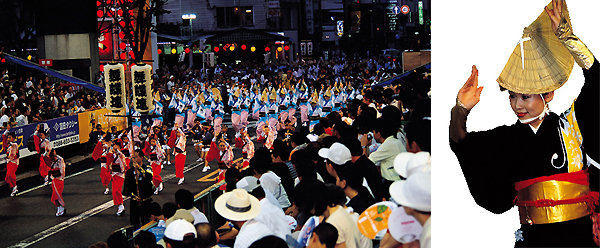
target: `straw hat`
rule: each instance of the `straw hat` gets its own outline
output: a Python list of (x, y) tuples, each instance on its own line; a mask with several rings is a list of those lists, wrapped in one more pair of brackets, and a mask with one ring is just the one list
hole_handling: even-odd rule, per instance
[(311, 97), (312, 97), (311, 103), (318, 103), (319, 97), (316, 90), (315, 90), (312, 95)]
[(240, 89), (239, 88), (236, 90), (235, 91), (233, 95), (236, 97), (239, 97), (241, 93)]
[(268, 100), (268, 92), (267, 88), (265, 88), (262, 93), (261, 97), (261, 101), (263, 102), (267, 102)]
[[(501, 87), (517, 93), (528, 94), (539, 94), (553, 91), (559, 88), (568, 80), (574, 65), (574, 60), (571, 54), (557, 38), (552, 29), (550, 19), (544, 10), (534, 22), (524, 29), (522, 38), (519, 42), (510, 56), (508, 61), (497, 80)], [(570, 20), (566, 4), (563, 0), (563, 6), (562, 15), (570, 24)], [(552, 9), (552, 2), (547, 6)]]
[(272, 88), (270, 96), (271, 101), (272, 100), (276, 100), (277, 98), (277, 94), (275, 88)]
[(329, 97), (330, 97), (332, 96), (332, 92), (330, 86), (326, 91), (324, 95), (324, 96)]
[(260, 212), (261, 207), (258, 199), (250, 194), (244, 189), (234, 189), (233, 191), (225, 193), (217, 198), (215, 202), (215, 209), (220, 215), (229, 220), (236, 221), (245, 221), (253, 218), (257, 216)]

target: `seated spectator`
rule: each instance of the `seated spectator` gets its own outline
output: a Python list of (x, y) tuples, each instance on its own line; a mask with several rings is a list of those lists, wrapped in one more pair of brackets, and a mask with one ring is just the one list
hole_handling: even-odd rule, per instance
[(259, 179), (261, 186), (275, 197), (282, 208), (286, 208), (292, 205), (291, 204), (288, 198), (287, 193), (284, 188), (280, 177), (270, 170), (269, 166), (271, 162), (271, 159), (269, 153), (265, 148), (262, 148), (257, 150), (254, 157), (250, 161), (249, 169), (253, 172), (255, 177)]
[(196, 244), (197, 248), (218, 248), (219, 246), (217, 245), (218, 241), (218, 235), (214, 228), (213, 228), (211, 224), (207, 223), (202, 223), (195, 225), (195, 226), (197, 234)]
[(171, 223), (167, 225), (164, 234), (164, 240), (167, 248), (195, 248), (195, 240), (197, 236), (196, 230), (192, 224), (184, 220), (176, 220)]
[(338, 187), (334, 185), (328, 185), (326, 188), (326, 197), (324, 202), (323, 202), (326, 207), (325, 211), (321, 214), (325, 217), (325, 222), (332, 224), (338, 230), (338, 238), (335, 246), (340, 246), (349, 248), (368, 247), (372, 247), (372, 242), (364, 237), (360, 232), (357, 225), (357, 221), (353, 217), (343, 206), (346, 199), (342, 190)]
[(239, 231), (234, 244), (234, 248), (247, 248), (255, 241), (261, 238), (272, 234), (269, 228), (261, 222), (255, 220), (254, 218), (260, 214), (261, 207), (258, 199), (250, 194), (244, 189), (236, 189), (232, 191), (225, 193), (217, 198), (215, 202), (215, 209), (221, 216), (230, 221), (239, 229)]
[(338, 238), (338, 233), (336, 228), (332, 224), (325, 222), (319, 224), (313, 231), (307, 248), (335, 248)]
[(407, 214), (412, 216), (423, 226), (423, 230), (419, 239), (421, 248), (431, 248), (431, 174), (429, 170), (424, 172), (419, 172), (410, 176), (405, 180), (398, 181), (393, 183), (389, 190), (393, 200), (402, 206)]
[(156, 243), (156, 239), (155, 235), (150, 232), (145, 230), (141, 230), (135, 237), (133, 241), (134, 241), (134, 245), (133, 243), (134, 248), (154, 248), (158, 247)]
[(194, 198), (193, 194), (189, 191), (184, 189), (179, 189), (175, 194), (175, 196), (176, 202), (179, 208), (184, 209), (189, 211), (190, 213), (194, 218), (193, 224), (195, 225), (201, 223), (208, 223), (208, 221), (207, 217), (194, 206)]

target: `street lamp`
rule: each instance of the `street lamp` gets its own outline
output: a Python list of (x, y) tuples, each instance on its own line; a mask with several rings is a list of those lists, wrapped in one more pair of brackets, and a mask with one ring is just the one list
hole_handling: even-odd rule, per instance
[(183, 14), (182, 17), (183, 20), (189, 20), (190, 32), (190, 39), (193, 35), (193, 29), (192, 22), (195, 18), (196, 20), (196, 14)]

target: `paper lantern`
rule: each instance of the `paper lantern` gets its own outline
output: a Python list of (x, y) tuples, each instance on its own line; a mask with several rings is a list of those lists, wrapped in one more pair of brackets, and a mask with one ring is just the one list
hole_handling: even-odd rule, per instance
[(278, 47), (277, 50), (279, 52), (281, 52), (283, 50), (282, 47)]
[(190, 49), (189, 48), (185, 48), (185, 53), (190, 53)]
[(284, 50), (287, 51), (289, 50), (289, 46), (287, 44), (285, 47), (284, 45)]
[(97, 17), (99, 18), (103, 17), (104, 13), (102, 10), (98, 10), (97, 13)]
[(177, 52), (178, 51), (174, 48), (172, 48), (171, 51), (172, 54), (176, 54)]
[(251, 52), (255, 52), (256, 50), (257, 49), (253, 46), (250, 48)]
[(270, 50), (270, 48), (269, 47), (265, 47), (265, 52), (269, 52)]
[(241, 47), (242, 50), (246, 50), (246, 45), (244, 44), (242, 44)]
[(215, 51), (213, 52), (219, 52), (220, 48), (219, 50), (219, 47), (215, 46), (213, 50)]
[(104, 66), (104, 74), (106, 97), (106, 108), (114, 112), (118, 112), (124, 109), (126, 100), (125, 81), (124, 67), (123, 64), (108, 64)]
[(234, 51), (235, 49), (235, 47), (234, 46), (230, 46), (229, 49), (230, 51)]
[(150, 65), (144, 64), (136, 64), (131, 67), (131, 74), (133, 93), (132, 105), (135, 110), (141, 113), (146, 113), (154, 109), (153, 99), (152, 94), (152, 81), (151, 77), (152, 73), (152, 69)]
[(158, 55), (162, 54), (162, 49), (158, 49), (157, 52), (157, 54), (160, 54)]

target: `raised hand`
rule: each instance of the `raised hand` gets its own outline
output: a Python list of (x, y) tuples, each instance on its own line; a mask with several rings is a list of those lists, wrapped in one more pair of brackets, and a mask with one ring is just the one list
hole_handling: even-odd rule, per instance
[(478, 87), (478, 70), (474, 64), (472, 67), (472, 72), (470, 76), (458, 93), (457, 98), (465, 107), (467, 110), (471, 110), (479, 101), (481, 92), (484, 86)]
[(562, 0), (552, 0), (552, 9), (549, 9), (546, 5), (545, 10), (549, 17), (551, 21), (553, 32), (556, 34), (559, 25), (562, 17)]

